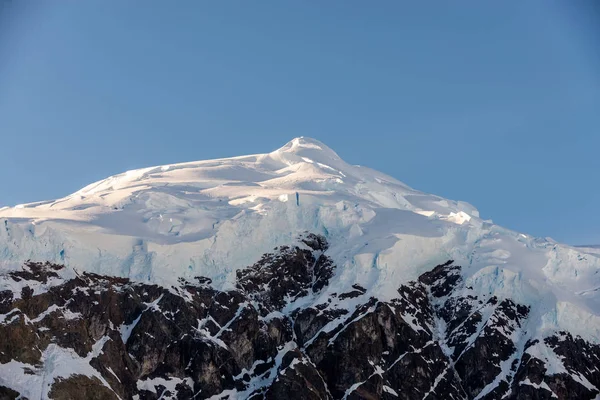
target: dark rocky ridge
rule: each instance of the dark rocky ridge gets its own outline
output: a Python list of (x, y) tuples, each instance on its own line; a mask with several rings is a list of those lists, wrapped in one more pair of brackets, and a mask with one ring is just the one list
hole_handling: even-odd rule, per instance
[[(70, 349), (72, 357), (86, 361), (95, 373), (86, 370), (52, 380), (42, 394), (54, 399), (204, 399), (208, 398), (305, 399), (594, 399), (600, 392), (600, 347), (564, 332), (547, 338), (533, 338), (526, 328), (531, 310), (508, 299), (480, 298), (462, 282), (461, 267), (449, 261), (420, 276), (418, 280), (399, 287), (396, 299), (382, 302), (358, 283), (348, 293), (339, 293), (322, 303), (309, 307), (299, 300), (319, 293), (335, 275), (335, 267), (326, 254), (328, 241), (318, 235), (305, 235), (300, 245), (280, 248), (237, 274), (237, 289), (225, 292), (213, 289), (208, 279), (200, 277), (193, 282), (181, 280), (179, 286), (167, 288), (87, 273), (45, 287), (44, 292), (33, 289), (60, 278), (64, 266), (29, 262), (21, 271), (9, 273), (8, 278), (23, 288), (18, 293), (8, 290), (0, 292), (0, 366), (18, 362), (19, 373), (42, 381), (51, 374), (44, 356), (51, 349)], [(0, 374), (0, 399), (22, 398), (17, 374)], [(557, 372), (552, 360), (538, 356), (542, 348), (561, 362), (562, 370)]]

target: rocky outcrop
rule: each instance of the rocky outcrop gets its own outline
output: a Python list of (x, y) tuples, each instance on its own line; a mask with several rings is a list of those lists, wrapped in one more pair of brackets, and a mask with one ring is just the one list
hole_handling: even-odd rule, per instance
[(328, 243), (322, 236), (307, 234), (294, 246), (278, 248), (253, 265), (238, 272), (236, 290), (217, 291), (206, 278), (199, 277), (192, 282), (181, 279), (178, 286), (166, 287), (136, 283), (127, 279), (89, 274), (66, 274), (67, 269), (60, 265), (28, 262), (21, 270), (6, 274), (10, 289), (0, 292), (0, 399), (31, 398), (73, 399), (248, 399), (594, 399), (600, 392), (600, 347), (565, 332), (542, 338), (533, 337), (527, 328), (531, 309), (509, 299), (481, 298), (463, 282), (460, 266), (449, 260), (399, 288), (395, 298), (383, 300), (357, 282), (344, 292), (321, 296), (335, 274), (335, 265), (327, 255)]

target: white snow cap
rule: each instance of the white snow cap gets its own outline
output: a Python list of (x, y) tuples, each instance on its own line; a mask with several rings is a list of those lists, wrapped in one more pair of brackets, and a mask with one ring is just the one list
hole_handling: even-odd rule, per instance
[(330, 148), (321, 142), (315, 139), (305, 137), (301, 136), (292, 140), (273, 153), (293, 153), (299, 156), (309, 156), (311, 155), (324, 161), (328, 160), (340, 160), (340, 157)]
[[(539, 317), (539, 330), (573, 325), (588, 338), (600, 338), (600, 253), (591, 249), (578, 249), (514, 232), (480, 219), (477, 209), (466, 202), (449, 200), (413, 189), (391, 177), (368, 168), (349, 165), (321, 141), (300, 136), (270, 153), (145, 168), (126, 172), (94, 183), (64, 198), (0, 209), (0, 268), (16, 268), (27, 259), (62, 263), (83, 270), (164, 284), (174, 283), (178, 277), (207, 276), (221, 288), (231, 287), (235, 279), (235, 270), (250, 265), (277, 246), (295, 243), (299, 234), (308, 231), (324, 235), (330, 242), (329, 254), (339, 267), (329, 289), (340, 292), (358, 281), (382, 299), (397, 296), (397, 287), (440, 263), (452, 258), (463, 267), (463, 276), (474, 289), (527, 304), (542, 304), (545, 311)], [(576, 314), (582, 323), (571, 323)]]

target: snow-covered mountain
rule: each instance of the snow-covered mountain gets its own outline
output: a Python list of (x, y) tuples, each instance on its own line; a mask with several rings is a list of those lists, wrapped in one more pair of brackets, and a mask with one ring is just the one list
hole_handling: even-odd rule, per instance
[(486, 398), (595, 398), (600, 392), (600, 250), (592, 248), (576, 248), (515, 232), (481, 219), (473, 205), (423, 193), (375, 170), (347, 164), (335, 152), (317, 140), (300, 137), (272, 153), (161, 166), (131, 171), (96, 182), (62, 199), (0, 209), (0, 334), (12, 339), (0, 346), (0, 396), (38, 398), (82, 398), (94, 393), (101, 398), (227, 398), (403, 398), (407, 399)]

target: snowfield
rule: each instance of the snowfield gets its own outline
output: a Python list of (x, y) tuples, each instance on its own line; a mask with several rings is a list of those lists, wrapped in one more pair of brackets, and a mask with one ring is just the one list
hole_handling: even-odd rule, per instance
[(344, 293), (357, 282), (383, 301), (397, 296), (398, 287), (450, 258), (463, 267), (462, 273), (468, 287), (483, 296), (513, 299), (517, 302), (537, 306), (531, 327), (541, 336), (564, 329), (594, 343), (600, 343), (600, 252), (593, 248), (576, 248), (514, 232), (481, 219), (476, 208), (465, 202), (449, 200), (415, 190), (391, 177), (367, 168), (347, 164), (335, 152), (319, 141), (300, 137), (271, 153), (138, 169), (104, 179), (61, 199), (0, 209), (0, 266), (4, 271), (19, 268), (25, 260), (55, 262), (78, 270), (125, 277), (144, 282), (152, 282), (167, 286), (175, 283), (179, 277), (208, 276), (219, 289), (233, 287), (236, 270), (253, 264), (264, 254), (278, 246), (294, 243), (299, 234), (307, 231), (324, 235), (331, 245), (327, 253), (339, 266), (330, 286), (318, 296), (326, 297), (333, 292)]

